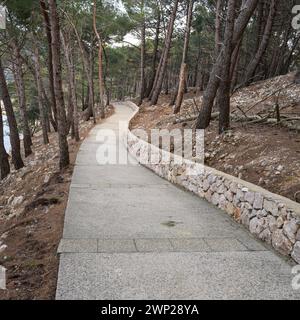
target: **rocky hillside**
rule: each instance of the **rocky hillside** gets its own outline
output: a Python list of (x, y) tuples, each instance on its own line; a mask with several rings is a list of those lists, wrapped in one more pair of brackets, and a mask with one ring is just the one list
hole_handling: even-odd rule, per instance
[[(264, 81), (258, 82), (251, 86), (236, 91), (231, 97), (232, 115), (232, 127), (230, 131), (221, 136), (217, 134), (217, 121), (218, 113), (215, 109), (210, 127), (205, 131), (205, 160), (206, 164), (227, 173), (261, 186), (272, 192), (285, 196), (300, 203), (300, 164), (299, 160), (300, 150), (300, 85), (293, 82), (294, 74), (289, 74)], [(192, 128), (202, 100), (202, 93), (197, 94), (192, 90), (187, 94), (179, 115), (174, 115), (169, 104), (172, 95), (162, 95), (157, 105), (153, 107), (146, 102), (141, 106), (141, 112), (132, 123), (132, 128), (145, 128), (149, 130), (153, 128), (164, 128), (168, 129), (179, 128)]]

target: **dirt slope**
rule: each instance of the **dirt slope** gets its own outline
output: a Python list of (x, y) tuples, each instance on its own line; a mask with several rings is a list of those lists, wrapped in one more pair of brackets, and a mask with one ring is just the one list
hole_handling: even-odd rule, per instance
[[(231, 102), (233, 118), (231, 131), (221, 136), (217, 134), (218, 120), (213, 120), (209, 128), (205, 130), (205, 160), (206, 164), (220, 170), (266, 188), (270, 191), (300, 202), (300, 121), (296, 118), (300, 118), (300, 85), (292, 84), (294, 73), (256, 83), (250, 87), (239, 90), (232, 95)], [(173, 115), (172, 108), (168, 104), (171, 99), (170, 95), (162, 95), (157, 106), (149, 106), (149, 102), (144, 102), (141, 108), (141, 113), (136, 116), (132, 123), (132, 128), (144, 128), (148, 130), (152, 128), (170, 129), (177, 128), (192, 128), (195, 120), (187, 120), (194, 118), (201, 105), (202, 93), (198, 95), (192, 90), (186, 96), (181, 112), (178, 116)], [(274, 120), (277, 115), (275, 105), (277, 105), (280, 111), (281, 123), (277, 124)], [(299, 130), (293, 130), (284, 126), (286, 124), (295, 127), (299, 126)], [(246, 122), (240, 119), (250, 117)]]
[[(41, 299), (54, 299), (56, 288), (58, 265), (57, 247), (62, 236), (65, 209), (67, 204), (69, 189), (75, 161), (80, 144), (70, 139), (69, 146), (71, 164), (69, 168), (63, 172), (58, 171), (58, 147), (57, 134), (53, 133), (49, 135), (51, 143), (47, 146), (42, 145), (42, 137), (38, 134), (33, 138), (34, 154), (26, 159), (26, 167), (17, 172), (13, 171), (7, 178), (0, 183), (0, 264), (7, 269), (7, 290), (0, 290), (0, 300), (7, 299), (20, 299), (24, 300)], [(82, 141), (93, 126), (92, 122), (80, 122), (80, 133)], [(107, 115), (112, 114), (114, 109), (110, 108)]]

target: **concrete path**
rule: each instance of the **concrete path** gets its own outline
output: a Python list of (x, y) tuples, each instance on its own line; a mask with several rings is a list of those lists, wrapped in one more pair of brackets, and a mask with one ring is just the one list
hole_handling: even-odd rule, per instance
[(116, 103), (116, 113), (102, 124), (96, 126), (81, 146), (72, 181), (65, 221), (63, 238), (59, 247), (60, 259), (57, 299), (277, 299), (300, 299), (300, 292), (292, 289), (292, 279), (291, 266), (274, 253), (255, 240), (241, 227), (230, 219), (227, 215), (203, 200), (170, 184), (142, 166), (136, 164), (124, 165), (98, 165), (96, 158), (96, 152), (99, 147), (113, 145), (113, 141), (97, 142), (97, 133), (102, 129), (112, 129), (118, 134), (118, 121), (128, 121), (133, 113), (126, 103)]

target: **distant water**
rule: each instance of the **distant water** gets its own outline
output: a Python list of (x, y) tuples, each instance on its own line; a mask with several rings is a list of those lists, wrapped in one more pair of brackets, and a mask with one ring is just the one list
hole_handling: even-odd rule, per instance
[(9, 128), (7, 123), (7, 119), (5, 115), (3, 115), (4, 129), (4, 143), (6, 151), (9, 152), (11, 148), (10, 144), (9, 133)]

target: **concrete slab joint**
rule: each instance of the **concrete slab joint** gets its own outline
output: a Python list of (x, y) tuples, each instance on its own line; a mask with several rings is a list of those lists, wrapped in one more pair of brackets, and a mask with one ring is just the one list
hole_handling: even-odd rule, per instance
[[(271, 244), (280, 253), (291, 257), (300, 265), (299, 244), (296, 240), (297, 234), (299, 235), (300, 225), (300, 204), (270, 192), (262, 188), (209, 167), (205, 166), (198, 180), (188, 174), (189, 167), (199, 165), (183, 158), (180, 170), (171, 160), (170, 163), (163, 163), (151, 164), (144, 160), (146, 150), (157, 147), (152, 146), (135, 136), (132, 132), (128, 130), (126, 140), (126, 144), (130, 153), (135, 156), (139, 162), (153, 171), (161, 177), (186, 189), (205, 199), (214, 205), (225, 211), (239, 223), (244, 225), (255, 236), (259, 239)], [(131, 121), (140, 110), (136, 107)]]
[[(293, 273), (291, 260), (276, 254), (266, 243), (273, 245), (278, 251), (300, 262), (300, 237), (298, 207), (261, 189), (207, 167), (196, 175), (187, 175), (190, 169), (201, 169), (200, 164), (185, 160), (181, 166), (173, 162), (142, 165), (142, 159), (147, 159), (149, 145), (135, 136), (127, 129), (123, 138), (118, 135), (119, 122), (127, 123), (139, 110), (132, 102), (116, 102), (114, 114), (104, 122), (98, 123), (80, 147), (73, 174), (65, 216), (63, 235), (58, 251), (60, 259), (56, 298), (66, 300), (119, 300), (152, 299), (157, 300), (230, 299), (300, 299), (300, 291), (295, 291), (292, 286)], [(127, 164), (99, 164), (96, 157), (97, 150), (119, 143), (129, 157), (137, 147), (137, 159)], [(117, 135), (118, 141), (98, 141), (96, 136), (103, 129), (109, 129), (111, 136)], [(252, 234), (245, 229), (242, 224), (251, 230)]]

